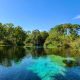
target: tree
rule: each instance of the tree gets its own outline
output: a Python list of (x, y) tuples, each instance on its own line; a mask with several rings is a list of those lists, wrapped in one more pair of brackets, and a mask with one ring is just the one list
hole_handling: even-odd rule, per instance
[(56, 27), (51, 28), (50, 32), (49, 30), (49, 35), (45, 42), (45, 46), (51, 46), (56, 47), (54, 46), (59, 47), (67, 47), (65, 46), (70, 47), (71, 46), (70, 43), (79, 38), (79, 33), (78, 32), (80, 28), (80, 25), (78, 24), (72, 24), (69, 23), (65, 24), (61, 24), (54, 26)]
[(49, 35), (48, 32), (44, 31), (42, 32), (41, 33), (42, 39), (43, 45), (45, 41)]
[(32, 31), (32, 37), (31, 35), (32, 39), (31, 37), (31, 43), (36, 46), (41, 45), (42, 45), (42, 37), (39, 30), (36, 30)]
[(24, 42), (27, 35), (25, 31), (23, 30), (22, 29), (20, 26), (15, 27), (12, 23), (10, 23), (4, 24), (0, 23), (0, 44), (3, 45), (23, 45), (23, 41)]
[(23, 45), (24, 40), (25, 42), (26, 35), (27, 37), (25, 30), (24, 32), (20, 26), (16, 26), (18, 27), (15, 27), (13, 37), (14, 38), (13, 43), (16, 45)]

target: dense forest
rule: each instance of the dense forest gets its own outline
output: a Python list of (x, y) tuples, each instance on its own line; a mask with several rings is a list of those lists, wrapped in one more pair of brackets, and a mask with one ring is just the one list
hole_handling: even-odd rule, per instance
[(73, 48), (77, 49), (80, 48), (80, 25), (78, 24), (71, 24), (69, 23), (65, 24), (61, 24), (57, 25), (52, 28), (47, 32), (48, 31), (42, 31), (36, 30), (38, 29), (31, 31), (33, 32), (29, 31), (25, 31), (20, 27), (22, 26), (15, 26), (11, 23), (4, 24), (0, 23), (0, 46), (23, 46), (23, 45), (27, 47), (38, 46), (43, 46), (47, 48), (61, 48), (59, 47), (64, 48)]
[(58, 47), (67, 48), (76, 48), (74, 49), (80, 48), (80, 25), (78, 24), (73, 24), (67, 23), (69, 24), (63, 24), (57, 25), (54, 27), (50, 29), (49, 34), (49, 35), (46, 40), (44, 44), (44, 46), (52, 48), (60, 48)]
[(36, 30), (38, 29), (31, 31), (33, 32), (29, 31), (25, 31), (20, 27), (22, 26), (15, 26), (11, 23), (4, 24), (0, 23), (0, 46), (21, 46), (26, 45), (27, 47), (36, 46), (43, 46), (43, 45), (45, 41), (48, 36), (48, 33), (45, 31), (40, 32), (39, 30)]
[(23, 43), (26, 37), (27, 36), (25, 30), (24, 32), (20, 26), (16, 26), (16, 27), (11, 23), (4, 24), (0, 23), (0, 45), (3, 46), (8, 45), (6, 46), (15, 45), (23, 45)]

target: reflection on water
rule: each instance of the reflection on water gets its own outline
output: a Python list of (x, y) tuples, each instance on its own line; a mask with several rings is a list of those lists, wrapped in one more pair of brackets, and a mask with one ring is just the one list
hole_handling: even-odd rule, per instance
[(18, 62), (26, 55), (25, 52), (24, 48), (18, 47), (0, 47), (0, 64), (1, 64), (5, 66), (11, 66), (12, 65), (12, 61), (13, 62), (17, 63)]
[(49, 49), (45, 48), (46, 55), (47, 54), (53, 54), (61, 56), (70, 57), (79, 57), (80, 55), (80, 51), (76, 49), (72, 49), (70, 48), (66, 49), (60, 48), (52, 49), (54, 48)]
[(80, 53), (76, 50), (68, 49), (67, 50), (61, 49), (50, 49), (36, 48), (32, 49), (30, 48), (26, 48), (26, 49), (22, 47), (0, 47), (0, 80), (80, 80), (80, 56), (79, 58)]

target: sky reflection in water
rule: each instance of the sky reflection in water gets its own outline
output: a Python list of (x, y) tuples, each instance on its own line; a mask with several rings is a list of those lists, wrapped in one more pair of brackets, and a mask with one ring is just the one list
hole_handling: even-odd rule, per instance
[[(75, 66), (73, 63), (72, 66), (69, 67), (67, 66), (66, 65), (63, 61), (65, 60), (65, 57), (64, 56), (50, 55), (46, 55), (47, 53), (42, 50), (38, 49), (40, 50), (29, 50), (21, 48), (17, 49), (19, 48), (13, 48), (15, 49), (11, 48), (13, 49), (9, 48), (5, 49), (5, 53), (4, 51), (3, 47), (2, 49), (0, 49), (1, 54), (0, 63), (1, 64), (0, 67), (0, 80), (80, 80), (80, 67), (79, 65)], [(74, 59), (70, 57), (72, 61)]]

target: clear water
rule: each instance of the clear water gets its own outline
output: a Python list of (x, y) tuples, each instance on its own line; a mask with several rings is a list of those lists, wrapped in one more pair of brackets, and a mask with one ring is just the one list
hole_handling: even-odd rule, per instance
[(7, 47), (0, 47), (0, 80), (80, 80), (80, 64), (79, 55), (74, 56), (75, 54), (75, 52), (73, 56), (73, 54), (68, 51), (70, 50), (59, 50), (49, 49), (45, 49), (45, 50), (40, 48), (38, 49), (27, 49), (27, 48), (25, 49), (21, 47), (13, 47), (15, 48)]

